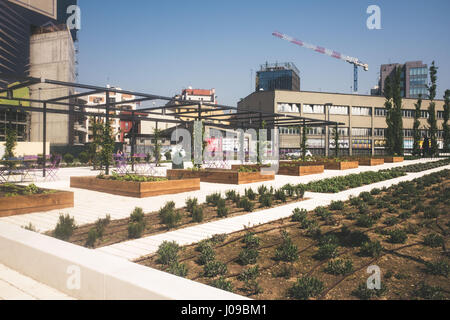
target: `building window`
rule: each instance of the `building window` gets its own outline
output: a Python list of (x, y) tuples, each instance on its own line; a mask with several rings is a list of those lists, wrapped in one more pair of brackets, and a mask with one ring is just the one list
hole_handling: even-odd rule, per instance
[(307, 104), (303, 105), (303, 111), (304, 113), (315, 114), (324, 114), (324, 105), (316, 105)]
[(372, 108), (368, 107), (352, 107), (352, 115), (359, 116), (371, 116), (372, 114)]
[(374, 131), (374, 136), (379, 137), (385, 137), (386, 133), (386, 129), (382, 128), (375, 128)]
[(403, 109), (402, 112), (402, 117), (409, 118), (414, 118), (415, 112), (415, 110), (405, 109)]
[(282, 103), (278, 103), (277, 112), (297, 113), (299, 113), (300, 109), (299, 110), (299, 105), (297, 104)]
[(428, 120), (429, 116), (429, 112), (426, 110), (421, 110), (421, 118), (427, 118)]
[(335, 115), (348, 115), (349, 111), (349, 107), (347, 106), (331, 106), (329, 110), (329, 113)]
[(437, 119), (444, 119), (444, 111), (437, 111)]
[(437, 133), (437, 137), (441, 139), (443, 139), (444, 133), (444, 131), (442, 130), (438, 130)]
[(404, 137), (413, 137), (414, 135), (414, 131), (411, 129), (403, 129), (403, 133)]
[(387, 114), (387, 110), (384, 108), (375, 108), (375, 116), (381, 117), (385, 117)]
[(362, 136), (364, 137), (371, 136), (371, 129), (369, 128), (352, 128), (352, 136), (356, 137), (357, 136)]
[[(347, 128), (342, 127), (344, 128), (339, 127), (338, 130), (339, 136), (348, 136), (349, 130), (348, 126)], [(332, 132), (329, 134), (333, 134), (334, 131), (333, 130), (329, 131)]]
[(313, 128), (308, 128), (308, 135), (322, 135), (326, 132), (325, 131), (324, 127), (311, 127)]

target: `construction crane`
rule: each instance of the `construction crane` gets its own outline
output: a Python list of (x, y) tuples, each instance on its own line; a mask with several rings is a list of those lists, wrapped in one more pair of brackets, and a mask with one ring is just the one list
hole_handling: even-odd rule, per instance
[(272, 35), (281, 39), (286, 40), (294, 44), (311, 49), (317, 52), (324, 54), (334, 58), (343, 60), (351, 64), (353, 64), (354, 68), (354, 84), (353, 89), (354, 93), (358, 93), (358, 67), (362, 67), (365, 71), (369, 71), (369, 65), (360, 61), (359, 59), (341, 54), (341, 53), (318, 46), (313, 45), (302, 41), (276, 31), (272, 33)]

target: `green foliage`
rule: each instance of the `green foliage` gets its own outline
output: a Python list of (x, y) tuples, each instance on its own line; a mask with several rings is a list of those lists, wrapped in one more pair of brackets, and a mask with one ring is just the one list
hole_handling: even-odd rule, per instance
[(141, 237), (143, 232), (145, 229), (145, 224), (142, 222), (130, 222), (128, 226), (128, 238), (131, 239), (137, 239)]
[(412, 154), (415, 156), (421, 156), (421, 149), (420, 144), (421, 140), (420, 123), (421, 110), (422, 102), (422, 95), (420, 94), (417, 102), (415, 105), (415, 110), (413, 128), (413, 139), (414, 137)]
[(448, 262), (444, 260), (438, 260), (440, 261), (432, 262), (425, 262), (426, 269), (425, 270), (428, 274), (444, 276), (444, 277), (448, 277), (450, 273), (450, 266)]
[(249, 189), (245, 189), (245, 196), (250, 200), (254, 201), (256, 198), (256, 194), (250, 187)]
[(22, 226), (23, 229), (34, 232), (38, 232), (37, 231), (34, 225), (30, 222), (28, 225), (24, 226)]
[(417, 287), (417, 288), (414, 293), (416, 297), (421, 298), (427, 300), (442, 300), (444, 297), (442, 288), (437, 286), (433, 286), (429, 285), (422, 281)]
[(399, 223), (399, 219), (396, 217), (389, 217), (385, 219), (383, 223), (388, 226), (393, 226)]
[(64, 162), (68, 164), (72, 164), (74, 161), (74, 156), (72, 154), (68, 153), (66, 153), (65, 155), (64, 153), (63, 160)]
[(215, 252), (211, 244), (210, 243), (207, 245), (202, 245), (200, 249), (200, 255), (198, 259), (198, 263), (201, 265), (203, 265), (207, 264), (207, 263), (215, 260)]
[(285, 203), (287, 200), (286, 194), (284, 189), (280, 188), (282, 189), (277, 189), (275, 192), (274, 196), (275, 200), (278, 200), (282, 202), (283, 203)]
[(345, 205), (343, 201), (332, 201), (329, 207), (331, 211), (332, 210), (334, 211), (343, 210), (345, 206)]
[(212, 278), (221, 275), (225, 275), (227, 272), (227, 266), (223, 263), (219, 261), (210, 261), (204, 265), (204, 276)]
[(291, 220), (291, 221), (296, 222), (302, 222), (306, 220), (307, 218), (307, 210), (305, 209), (295, 208), (292, 213)]
[(351, 259), (336, 259), (329, 261), (327, 267), (323, 270), (326, 272), (330, 274), (337, 275), (345, 275), (350, 274), (353, 270), (353, 263)]
[(258, 200), (262, 207), (272, 207), (273, 201), (273, 196), (270, 194), (266, 193), (259, 196), (259, 200)]
[(225, 195), (227, 200), (232, 200), (230, 201), (236, 202), (234, 201), (237, 195), (236, 191), (234, 190), (228, 190), (230, 191), (226, 191)]
[(384, 284), (385, 283), (381, 283), (381, 288), (379, 289), (368, 289), (367, 287), (367, 283), (364, 282), (359, 284), (358, 288), (351, 292), (353, 293), (351, 294), (362, 300), (369, 300), (373, 298), (378, 297), (378, 298), (382, 296), (386, 293), (387, 290)]
[(243, 209), (248, 212), (252, 212), (254, 209), (254, 203), (250, 201), (247, 197), (243, 197), (240, 201), (238, 207)]
[(237, 279), (240, 281), (247, 281), (254, 280), (260, 275), (259, 266), (257, 265), (253, 266), (255, 267), (251, 267), (242, 271), (238, 276)]
[(267, 193), (268, 191), (267, 187), (264, 185), (260, 185), (262, 186), (259, 186), (257, 190), (259, 195), (261, 196), (262, 195)]
[(386, 133), (386, 150), (391, 155), (403, 155), (404, 140), (403, 129), (402, 106), (401, 80), (403, 69), (399, 67), (396, 67), (393, 73), (385, 80), (385, 89), (383, 93), (386, 99), (385, 106), (387, 112), (386, 117), (386, 122), (387, 126)]
[(369, 238), (366, 234), (361, 231), (357, 230), (358, 231), (353, 231), (349, 230), (347, 226), (344, 226), (338, 234), (339, 240), (340, 238), (340, 242), (343, 246), (352, 247), (358, 247), (362, 246), (365, 242), (370, 242)]
[(186, 209), (187, 211), (192, 214), (194, 210), (194, 208), (198, 206), (198, 199), (196, 198), (189, 198), (185, 201)]
[(227, 280), (223, 277), (218, 278), (220, 279), (216, 279), (211, 282), (210, 281), (210, 285), (219, 289), (226, 291), (233, 292), (233, 287), (232, 282)]
[(262, 287), (261, 287), (256, 279), (251, 279), (253, 280), (248, 280), (244, 282), (244, 285), (243, 290), (247, 292), (250, 295), (256, 295), (262, 293), (263, 291)]
[(429, 115), (427, 119), (428, 125), (429, 125), (428, 130), (430, 136), (431, 144), (429, 151), (429, 156), (434, 156), (438, 155), (439, 150), (438, 146), (437, 137), (437, 131), (438, 131), (436, 115), (436, 105), (434, 101), (436, 95), (437, 83), (436, 85), (437, 77), (437, 68), (434, 61), (430, 67), (430, 79), (432, 85), (428, 86), (429, 92), (429, 98), (430, 102), (428, 110)]
[(434, 248), (438, 247), (443, 246), (444, 242), (444, 241), (443, 237), (437, 234), (429, 234), (424, 237), (424, 245)]
[(283, 264), (279, 265), (281, 266), (273, 272), (273, 276), (276, 277), (288, 279), (291, 277), (294, 272), (292, 265), (283, 263)]
[(97, 240), (98, 236), (97, 232), (95, 228), (91, 228), (88, 233), (88, 235), (85, 246), (92, 248), (94, 247)]
[(244, 237), (242, 241), (245, 245), (245, 247), (251, 249), (255, 249), (259, 248), (260, 244), (260, 239), (255, 234), (251, 232), (247, 232)]
[(373, 257), (377, 257), (381, 255), (383, 248), (380, 243), (379, 241), (368, 241), (363, 243), (360, 249), (359, 254), (362, 256)]
[(220, 217), (227, 217), (228, 215), (229, 210), (227, 206), (226, 208), (226, 204), (225, 199), (220, 199), (222, 200), (219, 200), (217, 208), (217, 215)]
[(62, 215), (62, 213), (59, 217), (59, 220), (54, 230), (54, 236), (58, 239), (67, 241), (71, 237), (73, 233), (76, 228), (76, 226), (74, 218), (73, 218), (68, 215)]
[(168, 241), (164, 241), (159, 247), (157, 252), (158, 260), (157, 258), (158, 263), (168, 266), (172, 264), (177, 262), (178, 258), (178, 253), (180, 250), (180, 246), (174, 241), (170, 242)]
[(244, 265), (255, 264), (259, 255), (258, 251), (255, 249), (245, 247), (247, 248), (243, 248), (239, 254), (238, 259), (239, 263), (242, 265)]
[(83, 151), (79, 153), (78, 158), (80, 162), (80, 163), (85, 164), (89, 162), (89, 156), (87, 152)]
[(172, 262), (166, 270), (168, 272), (177, 276), (182, 277), (186, 277), (188, 272), (188, 269), (186, 265), (182, 263), (176, 262)]
[(194, 222), (198, 223), (203, 221), (204, 217), (203, 213), (203, 209), (200, 207), (198, 206), (194, 208), (192, 214), (192, 218)]
[(179, 223), (181, 219), (181, 215), (179, 211), (175, 210), (175, 203), (172, 201), (170, 201), (165, 204), (165, 206), (160, 209), (159, 214), (160, 219), (162, 224), (166, 225), (169, 229), (173, 228)]
[(213, 206), (217, 207), (219, 202), (221, 198), (222, 200), (221, 193), (213, 193), (213, 194), (206, 196), (206, 200), (207, 204)]
[(405, 230), (397, 229), (396, 229), (389, 232), (389, 237), (388, 241), (391, 243), (397, 244), (400, 243), (405, 243), (408, 237), (408, 236)]
[(284, 230), (282, 230), (281, 233), (283, 240), (281, 245), (277, 247), (276, 251), (275, 252), (275, 260), (289, 262), (297, 261), (299, 257), (298, 251), (298, 247), (293, 243), (291, 238), (288, 233)]
[(318, 260), (324, 260), (337, 257), (338, 253), (338, 245), (333, 243), (325, 243), (320, 245), (318, 251), (315, 253), (314, 258)]
[(321, 294), (324, 288), (324, 283), (316, 278), (306, 276), (301, 278), (297, 279), (297, 281), (288, 291), (289, 297), (296, 299), (302, 300), (306, 300), (313, 297), (316, 297)]
[(14, 149), (16, 148), (17, 144), (17, 131), (9, 127), (6, 128), (5, 146), (4, 159), (9, 160), (7, 159), (14, 158)]

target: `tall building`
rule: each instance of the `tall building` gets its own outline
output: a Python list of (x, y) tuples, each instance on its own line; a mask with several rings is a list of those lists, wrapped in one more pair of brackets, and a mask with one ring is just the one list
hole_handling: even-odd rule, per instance
[(386, 79), (391, 76), (396, 68), (401, 68), (402, 72), (401, 77), (402, 96), (406, 98), (418, 98), (419, 95), (426, 97), (428, 93), (427, 87), (428, 79), (428, 69), (427, 65), (422, 63), (422, 61), (411, 61), (404, 64), (397, 64), (399, 63), (381, 65), (380, 70), (380, 78), (378, 88), (378, 90), (373, 90), (372, 95), (383, 95)]
[(264, 91), (283, 90), (300, 91), (300, 73), (296, 66), (292, 63), (273, 63), (271, 64), (267, 63), (260, 66), (260, 70), (256, 74), (256, 91)]
[[(67, 7), (77, 4), (77, 0), (0, 0), (0, 73), (12, 73), (24, 76), (40, 77), (49, 79), (74, 82), (76, 77), (75, 64), (75, 50), (76, 30), (69, 30), (66, 24), (68, 18)], [(74, 143), (74, 134), (72, 126), (73, 120), (69, 115), (49, 114), (47, 118), (49, 124), (47, 134), (47, 138), (52, 144), (65, 145)], [(26, 126), (17, 125), (18, 136), (30, 141), (38, 142), (42, 140), (42, 114), (38, 113), (27, 114)], [(30, 87), (29, 98), (45, 100), (74, 93), (72, 89), (63, 89), (47, 85)], [(17, 116), (2, 114), (6, 111), (0, 111), (0, 123), (5, 119), (9, 118), (22, 119), (24, 115), (18, 114)], [(5, 87), (8, 83), (0, 82), (0, 88)], [(38, 104), (33, 104), (32, 107), (42, 107)], [(51, 108), (61, 108), (52, 104)]]
[[(257, 111), (295, 115), (313, 119), (328, 120), (343, 123), (339, 128), (340, 138), (339, 142), (341, 153), (346, 155), (373, 154), (385, 154), (385, 136), (387, 127), (386, 120), (385, 98), (380, 96), (314, 92), (296, 92), (284, 90), (276, 90), (269, 92), (254, 92), (239, 102), (237, 107)], [(312, 153), (324, 155), (327, 149), (327, 135), (330, 146), (334, 144), (331, 127), (328, 132), (325, 127), (309, 127), (308, 132), (308, 148)], [(411, 151), (413, 147), (413, 129), (416, 99), (410, 98), (404, 98), (402, 112), (403, 116), (404, 140), (404, 146), (405, 152)], [(300, 151), (300, 131), (298, 127), (288, 126), (278, 128), (280, 133), (280, 152), (285, 153)], [(438, 140), (439, 148), (443, 149), (443, 130), (444, 100), (436, 100), (436, 113), (438, 129)], [(429, 100), (424, 100), (420, 116), (420, 127), (422, 138), (428, 135), (427, 124)], [(329, 147), (329, 155), (333, 152)]]

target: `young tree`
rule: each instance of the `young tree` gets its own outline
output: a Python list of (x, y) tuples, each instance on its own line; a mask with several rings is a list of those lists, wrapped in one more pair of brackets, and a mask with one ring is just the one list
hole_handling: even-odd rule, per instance
[(444, 112), (443, 121), (444, 119), (443, 126), (443, 132), (444, 148), (444, 152), (449, 154), (450, 150), (450, 127), (448, 123), (450, 116), (450, 90), (446, 90), (445, 92), (444, 99)]
[(401, 80), (402, 68), (396, 68), (391, 76), (386, 79), (386, 85), (384, 93), (385, 99), (386, 97), (385, 107), (387, 111), (386, 120), (387, 125), (386, 136), (386, 148), (389, 155), (403, 155), (404, 150), (403, 133), (402, 107), (401, 84)]
[(112, 163), (113, 159), (113, 155), (115, 144), (114, 136), (113, 136), (110, 123), (108, 121), (105, 123), (100, 124), (102, 129), (101, 142), (101, 147), (100, 156), (101, 162), (105, 167), (105, 174), (109, 176), (109, 167)]
[(5, 148), (4, 159), (8, 160), (9, 159), (14, 157), (14, 150), (17, 145), (17, 134), (15, 130), (11, 128), (8, 127), (6, 130)]
[(301, 144), (300, 145), (302, 156), (302, 160), (304, 161), (306, 160), (307, 146), (307, 135), (308, 129), (306, 125), (305, 124), (302, 128)]
[(160, 142), (161, 130), (160, 130), (156, 128), (154, 130), (154, 153), (156, 165), (157, 167), (160, 165), (161, 157), (161, 144)]
[(435, 105), (434, 98), (435, 100), (437, 85), (436, 86), (437, 78), (437, 68), (434, 61), (430, 67), (430, 78), (431, 84), (428, 86), (430, 103), (428, 109), (429, 115), (428, 119), (430, 139), (431, 143), (430, 150), (430, 156), (434, 156), (438, 155), (439, 150), (437, 140), (437, 125)]
[(338, 127), (336, 126), (334, 129), (333, 133), (333, 137), (335, 146), (335, 153), (336, 159), (339, 155), (339, 139), (340, 139)]
[(415, 156), (421, 156), (420, 140), (421, 142), (420, 125), (420, 120), (419, 120), (421, 112), (422, 100), (422, 95), (419, 95), (418, 101), (415, 105), (414, 123), (413, 128), (413, 135), (414, 139), (413, 148), (412, 154)]

